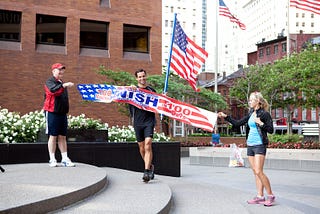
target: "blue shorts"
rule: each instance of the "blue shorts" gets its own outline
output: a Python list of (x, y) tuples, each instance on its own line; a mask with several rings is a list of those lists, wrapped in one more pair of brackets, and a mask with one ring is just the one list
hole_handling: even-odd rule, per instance
[(53, 136), (57, 136), (59, 135), (66, 136), (67, 132), (68, 123), (66, 114), (58, 114), (50, 112), (45, 112), (46, 122), (46, 134)]
[(145, 138), (149, 137), (153, 138), (154, 130), (154, 126), (153, 126), (147, 125), (149, 126), (135, 126), (134, 128), (137, 142), (141, 142), (145, 140)]
[(261, 155), (266, 155), (267, 145), (261, 144), (263, 145), (249, 146), (247, 148), (247, 156), (254, 156), (258, 154)]

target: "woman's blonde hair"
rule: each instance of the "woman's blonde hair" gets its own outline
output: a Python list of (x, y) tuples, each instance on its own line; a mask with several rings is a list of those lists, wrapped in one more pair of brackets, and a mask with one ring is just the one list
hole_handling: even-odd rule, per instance
[(259, 106), (266, 111), (270, 110), (269, 109), (269, 103), (264, 98), (260, 92), (253, 92), (250, 94), (250, 98), (251, 96), (253, 97), (257, 100), (259, 101)]

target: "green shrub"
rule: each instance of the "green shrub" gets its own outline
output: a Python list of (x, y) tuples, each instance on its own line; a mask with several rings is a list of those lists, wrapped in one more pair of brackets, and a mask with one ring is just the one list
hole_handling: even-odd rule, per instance
[(275, 134), (271, 134), (273, 135), (268, 135), (269, 141), (273, 143), (279, 143), (277, 142), (284, 143), (297, 142), (301, 142), (303, 140), (303, 136), (301, 135), (295, 134), (289, 135), (285, 134), (283, 135)]

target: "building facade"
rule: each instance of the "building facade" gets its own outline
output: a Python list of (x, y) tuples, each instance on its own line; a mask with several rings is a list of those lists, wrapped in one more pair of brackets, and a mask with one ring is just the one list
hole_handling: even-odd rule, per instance
[[(155, 0), (148, 1), (138, 0), (121, 1), (103, 0), (79, 0), (75, 1), (53, 0), (42, 1), (26, 0), (1, 0), (0, 5), (0, 69), (2, 89), (0, 95), (0, 106), (9, 110), (19, 112), (23, 114), (33, 111), (42, 109), (44, 96), (44, 83), (51, 74), (51, 64), (58, 62), (62, 63), (67, 67), (63, 78), (76, 84), (85, 83), (107, 83), (107, 77), (100, 75), (96, 72), (101, 65), (116, 72), (120, 70), (133, 73), (136, 69), (141, 68), (145, 69), (149, 75), (156, 74), (161, 74), (161, 34), (162, 30), (161, 9), (161, 1)], [(70, 114), (75, 116), (83, 113), (88, 117), (102, 120), (110, 125), (127, 125), (130, 121), (128, 117), (118, 112), (117, 104), (84, 103), (75, 86), (74, 87), (69, 89), (70, 109)]]

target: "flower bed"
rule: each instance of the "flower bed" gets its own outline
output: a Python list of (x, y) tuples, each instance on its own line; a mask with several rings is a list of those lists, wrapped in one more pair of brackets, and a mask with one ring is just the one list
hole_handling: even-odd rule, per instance
[[(43, 132), (45, 125), (45, 117), (43, 111), (37, 111), (31, 112), (22, 116), (16, 112), (10, 112), (6, 109), (0, 107), (0, 143), (26, 143), (43, 142), (46, 137)], [(111, 142), (135, 142), (135, 136), (133, 126), (124, 127), (114, 126), (109, 128), (107, 123), (104, 123), (99, 120), (86, 117), (84, 113), (77, 116), (68, 115), (68, 128), (70, 136), (66, 136), (73, 141), (86, 141), (85, 134), (89, 134), (88, 142), (96, 141), (92, 136), (92, 130), (103, 130), (100, 132), (108, 132), (108, 135), (103, 134), (98, 136), (100, 141)], [(164, 133), (154, 133), (154, 142), (166, 142), (170, 141), (170, 138), (164, 135)], [(72, 133), (76, 134), (78, 140), (74, 138)], [(106, 136), (104, 140), (100, 136)], [(78, 132), (84, 132), (82, 135)]]

